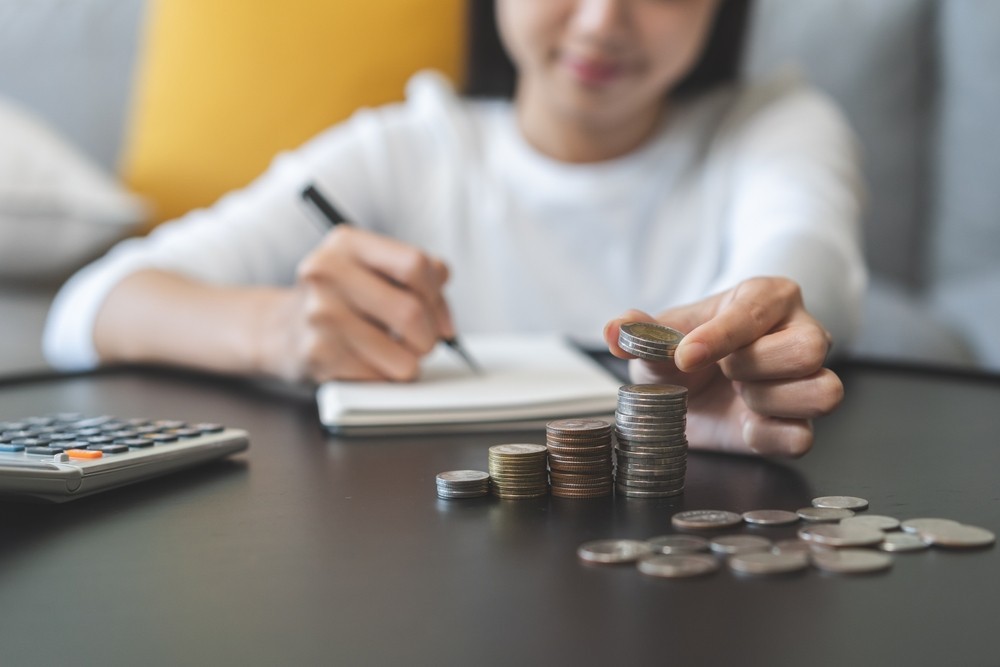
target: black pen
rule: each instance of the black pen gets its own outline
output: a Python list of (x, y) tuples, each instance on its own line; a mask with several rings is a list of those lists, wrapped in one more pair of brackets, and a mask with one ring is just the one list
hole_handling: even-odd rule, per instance
[[(332, 227), (343, 224), (348, 224), (347, 219), (335, 208), (331, 202), (322, 195), (314, 184), (309, 184), (301, 193), (302, 198), (319, 212), (325, 222)], [(471, 370), (477, 373), (481, 372), (480, 368), (460, 343), (456, 337), (442, 339), (444, 343), (461, 356)]]

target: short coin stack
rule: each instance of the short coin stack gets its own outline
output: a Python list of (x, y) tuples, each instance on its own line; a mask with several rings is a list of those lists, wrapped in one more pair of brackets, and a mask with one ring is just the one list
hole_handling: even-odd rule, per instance
[(490, 477), (486, 472), (471, 470), (460, 470), (439, 473), (436, 477), (437, 493), (440, 498), (447, 499), (460, 499), (484, 496), (489, 493), (490, 485)]
[(489, 447), (488, 462), (492, 493), (502, 499), (524, 499), (540, 497), (548, 494), (547, 450), (545, 446), (534, 444), (504, 444)]
[(567, 498), (594, 498), (609, 495), (613, 490), (612, 437), (612, 427), (608, 422), (598, 419), (564, 419), (549, 422), (546, 427), (546, 434), (552, 495)]
[(621, 349), (640, 358), (651, 361), (672, 361), (676, 347), (683, 338), (683, 334), (675, 329), (658, 324), (642, 322), (624, 323), (620, 329), (618, 344)]
[(683, 492), (688, 448), (685, 432), (687, 407), (687, 389), (681, 386), (649, 384), (625, 385), (620, 387), (615, 432), (617, 436), (615, 482), (617, 493), (629, 497), (658, 498), (678, 495)]

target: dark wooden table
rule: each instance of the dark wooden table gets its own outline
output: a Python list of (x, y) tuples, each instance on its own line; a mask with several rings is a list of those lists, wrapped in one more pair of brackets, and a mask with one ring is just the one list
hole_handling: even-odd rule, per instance
[[(630, 567), (588, 567), (576, 560), (575, 549), (585, 540), (613, 537), (641, 538), (671, 532), (670, 515), (681, 509), (799, 508), (816, 495), (847, 494), (869, 498), (872, 511), (904, 518), (935, 515), (1000, 530), (1000, 379), (859, 365), (842, 368), (848, 391), (842, 410), (819, 424), (817, 447), (802, 461), (784, 462), (692, 454), (685, 496), (669, 500), (437, 500), (434, 475), (446, 469), (485, 468), (487, 446), (510, 441), (543, 441), (543, 434), (333, 440), (319, 429), (311, 400), (233, 381), (165, 372), (122, 371), (74, 378), (25, 380), (0, 386), (0, 419), (64, 410), (222, 422), (251, 431), (251, 450), (237, 459), (63, 505), (0, 504), (0, 665), (17, 665), (609, 664), (750, 665), (1000, 665), (1000, 548), (964, 553), (936, 551), (898, 555), (891, 572), (861, 577), (836, 577), (814, 571), (775, 579), (745, 579), (724, 571), (702, 580), (668, 581), (646, 578)], [(795, 533), (787, 528), (758, 531), (779, 538)]]

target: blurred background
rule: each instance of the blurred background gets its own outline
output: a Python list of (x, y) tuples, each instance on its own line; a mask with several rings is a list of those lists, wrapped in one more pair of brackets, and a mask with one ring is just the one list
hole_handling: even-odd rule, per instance
[[(402, 98), (405, 80), (416, 70), (434, 66), (460, 82), (465, 38), (463, 0), (63, 0), (0, 0), (0, 374), (45, 368), (38, 342), (48, 304), (62, 279), (122, 237), (205, 204), (258, 175), (277, 152), (293, 147), (358, 108)], [(1000, 24), (1000, 2), (990, 0), (755, 0), (745, 75), (751, 80), (795, 67), (839, 102), (862, 141), (869, 196), (865, 230), (866, 252), (873, 277), (865, 308), (865, 324), (851, 354), (858, 357), (1000, 371)]]

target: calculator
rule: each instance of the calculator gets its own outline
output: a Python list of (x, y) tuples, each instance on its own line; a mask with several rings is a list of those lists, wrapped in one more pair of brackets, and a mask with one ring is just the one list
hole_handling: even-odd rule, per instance
[(245, 431), (213, 423), (188, 423), (176, 420), (121, 419), (106, 415), (87, 417), (73, 412), (0, 422), (0, 497), (57, 502), (64, 502), (185, 468), (245, 450), (250, 445)]

